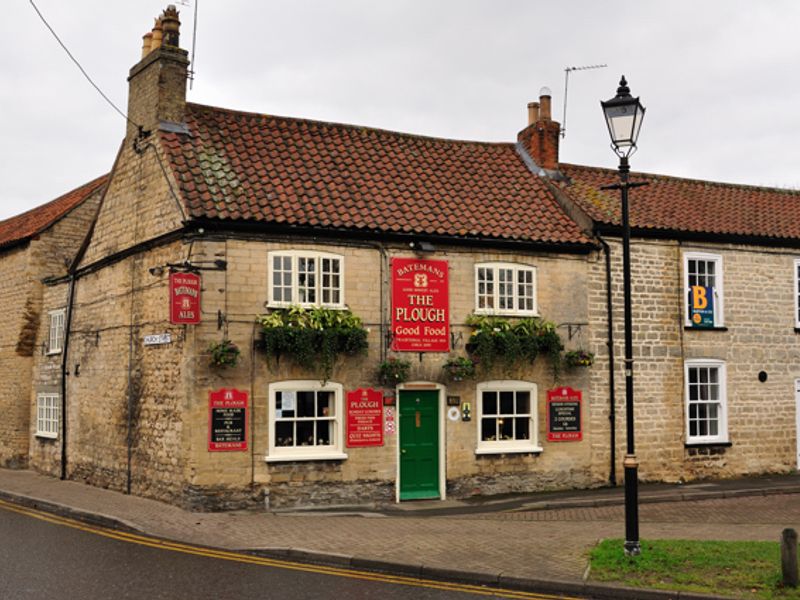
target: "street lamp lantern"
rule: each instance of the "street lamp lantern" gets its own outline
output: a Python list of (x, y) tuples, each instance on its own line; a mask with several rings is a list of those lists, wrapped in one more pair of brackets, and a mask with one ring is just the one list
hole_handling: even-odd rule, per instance
[(635, 151), (638, 137), (645, 111), (638, 97), (632, 97), (625, 78), (623, 74), (620, 81), (616, 96), (608, 101), (601, 102), (610, 135), (613, 148), (618, 155), (628, 157)]
[(611, 138), (612, 147), (620, 160), (618, 169), (619, 183), (605, 186), (601, 189), (619, 189), (621, 194), (621, 216), (623, 247), (623, 271), (625, 358), (626, 428), (627, 439), (626, 454), (623, 465), (625, 476), (625, 537), (624, 550), (627, 555), (638, 555), (641, 551), (639, 536), (638, 501), (638, 461), (635, 454), (634, 421), (634, 398), (633, 375), (634, 369), (632, 331), (632, 300), (631, 283), (630, 228), (628, 190), (647, 183), (629, 183), (629, 156), (634, 152), (645, 110), (638, 99), (631, 96), (624, 76), (622, 76), (616, 96), (610, 100), (601, 103)]

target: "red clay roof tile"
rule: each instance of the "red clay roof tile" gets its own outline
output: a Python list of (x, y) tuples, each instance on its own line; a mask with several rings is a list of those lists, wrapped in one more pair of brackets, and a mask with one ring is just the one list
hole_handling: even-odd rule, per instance
[(7, 247), (31, 238), (45, 230), (71, 210), (80, 204), (107, 182), (108, 174), (99, 177), (45, 204), (0, 222), (0, 248)]
[(591, 244), (590, 240), (560, 207), (545, 181), (530, 172), (517, 154), (514, 144), (482, 143), (437, 139), (353, 126), (239, 112), (188, 104), (186, 120), (192, 135), (160, 132), (189, 215), (196, 218), (245, 219), (258, 222), (364, 230), (378, 232), (438, 233), (445, 236), (472, 237), (554, 244)]
[[(796, 191), (712, 182), (641, 173), (631, 173), (630, 181), (645, 181), (649, 185), (636, 188), (630, 192), (630, 220), (632, 228), (693, 233), (749, 236), (759, 238), (800, 239), (800, 192)], [(620, 192), (613, 190), (600, 190), (602, 186), (619, 182), (616, 170), (561, 164), (560, 170), (570, 181), (562, 187), (595, 222), (607, 225), (620, 225)]]

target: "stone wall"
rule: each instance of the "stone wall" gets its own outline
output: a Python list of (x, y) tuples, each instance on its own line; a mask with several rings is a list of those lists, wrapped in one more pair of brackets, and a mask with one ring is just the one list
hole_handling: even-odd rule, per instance
[[(381, 292), (385, 300), (386, 317), (390, 301), (388, 261), (392, 256), (414, 256), (401, 247), (387, 248), (385, 258), (377, 248), (339, 242), (332, 244), (279, 241), (263, 242), (230, 239), (196, 244), (193, 255), (199, 260), (226, 259), (228, 270), (203, 272), (203, 323), (194, 328), (194, 397), (184, 420), (191, 450), (188, 469), (196, 505), (212, 506), (225, 492), (233, 496), (245, 486), (252, 499), (266, 494), (272, 507), (317, 503), (335, 504), (394, 500), (397, 471), (397, 435), (386, 435), (384, 447), (346, 448), (347, 460), (271, 462), (266, 460), (269, 444), (268, 387), (271, 382), (316, 379), (318, 372), (293, 365), (286, 358), (277, 364), (254, 346), (258, 337), (254, 316), (264, 313), (268, 294), (267, 253), (275, 249), (303, 249), (336, 253), (345, 257), (345, 302), (370, 330), (368, 355), (343, 360), (334, 371), (332, 380), (343, 385), (346, 391), (362, 387), (380, 387), (375, 379), (379, 361), (387, 354), (412, 360), (412, 380), (445, 383), (444, 394), (455, 395), (475, 406), (477, 384), (484, 379), (523, 379), (537, 384), (538, 433), (542, 454), (476, 456), (478, 421), (446, 421), (445, 459), (448, 494), (463, 496), (476, 493), (496, 493), (600, 484), (600, 480), (591, 470), (591, 448), (595, 435), (586, 422), (583, 442), (547, 443), (545, 421), (546, 391), (556, 384), (548, 361), (540, 357), (533, 367), (506, 374), (482, 374), (477, 381), (447, 383), (440, 368), (449, 355), (442, 353), (395, 353), (382, 349)], [(464, 322), (474, 308), (474, 263), (488, 261), (512, 261), (538, 267), (538, 299), (541, 315), (551, 321), (574, 324), (574, 339), (567, 341), (567, 327), (559, 329), (569, 348), (588, 345), (586, 276), (587, 264), (584, 256), (524, 255), (463, 249), (438, 250), (431, 258), (449, 261), (451, 328), (457, 343), (454, 354), (462, 354), (471, 330)], [(251, 452), (209, 452), (207, 448), (208, 392), (225, 387), (235, 387), (249, 392), (252, 409)], [(226, 336), (245, 350), (237, 367), (225, 369), (209, 368), (208, 345)], [(562, 373), (558, 384), (584, 390), (585, 410), (593, 410), (587, 369), (579, 369)], [(217, 316), (225, 315), (222, 329), (218, 328)], [(197, 499), (207, 490), (205, 503)]]
[[(796, 469), (796, 447), (794, 379), (800, 378), (800, 346), (794, 327), (794, 302), (793, 263), (796, 251), (735, 245), (695, 244), (635, 239), (632, 243), (632, 268), (636, 453), (640, 463), (639, 477), (644, 480), (674, 481), (782, 472)], [(727, 367), (728, 428), (731, 445), (686, 447), (684, 360), (701, 358), (724, 360)], [(693, 251), (713, 253), (723, 256), (724, 318), (725, 330), (693, 330), (684, 328), (683, 253)], [(605, 265), (599, 259), (592, 270), (589, 288), (589, 308), (593, 325), (591, 347), (599, 355), (590, 382), (598, 405), (592, 412), (592, 430), (600, 430), (608, 423), (609, 405)], [(611, 239), (613, 281), (616, 369), (617, 476), (621, 482), (625, 447), (623, 299), (621, 244)], [(595, 472), (609, 471), (610, 451), (607, 441), (598, 439), (591, 449)], [(764, 384), (757, 378), (760, 370), (769, 374)]]
[(0, 285), (0, 304), (3, 308), (5, 316), (0, 327), (0, 376), (4, 382), (0, 397), (0, 411), (4, 415), (0, 427), (0, 466), (23, 467), (28, 463), (29, 443), (35, 429), (35, 394), (32, 390), (33, 363), (46, 355), (49, 323), (47, 311), (42, 309), (43, 279), (63, 275), (86, 235), (98, 205), (102, 191), (98, 190), (31, 240), (0, 254), (0, 265), (4, 274)]

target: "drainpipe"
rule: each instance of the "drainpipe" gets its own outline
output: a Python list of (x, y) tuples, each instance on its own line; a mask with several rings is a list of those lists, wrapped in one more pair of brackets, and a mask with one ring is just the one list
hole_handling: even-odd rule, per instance
[(606, 283), (607, 325), (607, 342), (609, 362), (609, 396), (610, 454), (609, 484), (616, 487), (616, 427), (615, 404), (615, 376), (614, 343), (613, 316), (611, 264), (610, 248), (606, 241), (599, 236), (598, 237), (603, 249), (605, 259)]
[(61, 439), (61, 466), (60, 479), (65, 480), (67, 476), (67, 386), (68, 356), (70, 333), (73, 309), (74, 293), (76, 278), (74, 272), (69, 274), (69, 283), (67, 304), (64, 329), (64, 339), (61, 360), (61, 406), (60, 406), (62, 430)]

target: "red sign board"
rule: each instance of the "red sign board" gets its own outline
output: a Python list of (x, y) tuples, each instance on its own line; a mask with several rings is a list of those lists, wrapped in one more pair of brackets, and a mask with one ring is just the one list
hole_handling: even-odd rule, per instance
[(547, 441), (582, 441), (582, 392), (568, 387), (562, 387), (547, 391)]
[(222, 389), (209, 392), (209, 428), (208, 451), (247, 451), (248, 414), (248, 393), (239, 389)]
[(370, 389), (358, 389), (347, 393), (346, 422), (346, 447), (382, 446), (384, 442), (383, 435), (383, 392)]
[(449, 307), (448, 262), (441, 260), (428, 260), (412, 258), (393, 258), (391, 262), (392, 282), (392, 349), (396, 351), (423, 352), (450, 352), (449, 328)]
[(171, 273), (169, 278), (170, 286), (170, 322), (174, 324), (195, 324), (200, 323), (200, 301), (201, 279), (198, 274), (190, 273)]

